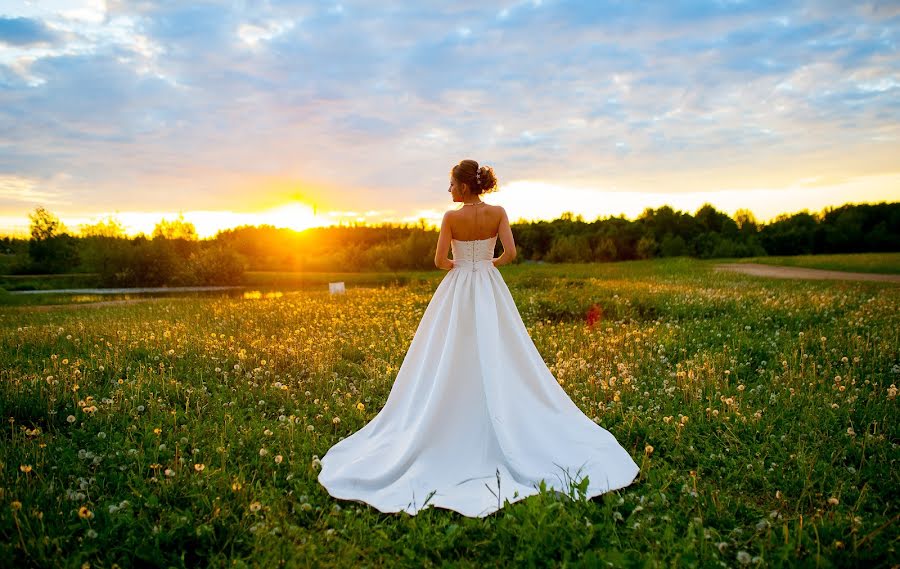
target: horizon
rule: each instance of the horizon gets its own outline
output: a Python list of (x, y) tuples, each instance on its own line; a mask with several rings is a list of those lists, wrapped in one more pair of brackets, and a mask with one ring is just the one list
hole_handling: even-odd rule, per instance
[(782, 214), (859, 203), (900, 202), (900, 108), (899, 6), (871, 2), (840, 6), (832, 2), (693, 2), (651, 5), (543, 0), (385, 6), (356, 2), (296, 2), (259, 6), (143, 2), (47, 0), (0, 7), (0, 131), (0, 235), (27, 237), (30, 211), (42, 204), (72, 230), (115, 216), (131, 235), (150, 233), (157, 222), (183, 214), (203, 239), (230, 227), (267, 224), (296, 230), (345, 224), (438, 223), (444, 211), (455, 207), (446, 190), (450, 167), (468, 157), (495, 168), (501, 187), (483, 200), (506, 207), (510, 220), (553, 220), (566, 211), (588, 219), (623, 215), (633, 220), (647, 207), (693, 212), (706, 202), (730, 216), (746, 208), (763, 224)]
[[(342, 220), (326, 225), (315, 225), (299, 229), (286, 226), (278, 226), (268, 222), (239, 224), (219, 229), (212, 233), (204, 233), (195, 226), (198, 240), (214, 240), (219, 232), (247, 228), (271, 227), (277, 230), (286, 230), (302, 233), (309, 230), (348, 227), (377, 227), (388, 225), (399, 227), (424, 225), (424, 230), (435, 231), (440, 230), (440, 220), (432, 222), (423, 217), (415, 220), (363, 222), (354, 219)], [(521, 218), (509, 221), (513, 225), (524, 223), (552, 222), (562, 219), (564, 214), (572, 214), (574, 219), (582, 218), (584, 223), (592, 223), (613, 218), (625, 219), (630, 222), (636, 221), (648, 209), (658, 210), (664, 207), (671, 207), (675, 213), (695, 216), (700, 208), (709, 205), (718, 211), (727, 215), (732, 219), (736, 218), (735, 213), (723, 211), (707, 202), (692, 210), (679, 209), (668, 204), (646, 209), (636, 215), (627, 215), (623, 213), (599, 215), (592, 218), (570, 211), (562, 212), (559, 216), (537, 219)], [(780, 213), (767, 219), (761, 219), (753, 215), (753, 219), (761, 226), (774, 222), (780, 217), (789, 217), (805, 213), (819, 218), (829, 211), (848, 206), (876, 205), (891, 202), (872, 202), (846, 203), (835, 206), (829, 206), (816, 210), (804, 209)], [(130, 233), (125, 226), (124, 238), (133, 239), (140, 236), (150, 237), (156, 224), (164, 220), (169, 222), (179, 220), (193, 224), (188, 217), (184, 217), (183, 212), (178, 212), (175, 216), (167, 215), (159, 218), (146, 228)], [(15, 234), (0, 231), (0, 239), (30, 239), (30, 232), (26, 231)], [(59, 219), (64, 230), (77, 237), (81, 237), (81, 226), (74, 227)], [(112, 214), (102, 219), (92, 220), (98, 222), (122, 221)], [(752, 214), (751, 210), (743, 208)]]

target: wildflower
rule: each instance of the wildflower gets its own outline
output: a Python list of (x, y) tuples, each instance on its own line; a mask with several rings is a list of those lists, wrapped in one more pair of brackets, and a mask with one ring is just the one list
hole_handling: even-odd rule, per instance
[(28, 474), (27, 473), (31, 472), (32, 468), (32, 466), (31, 465), (23, 464), (24, 465), (20, 465), (20, 470), (24, 473)]
[(332, 423), (336, 425), (340, 423), (341, 421), (339, 417), (335, 416), (332, 420)]
[(855, 431), (852, 426), (847, 428), (847, 434), (852, 437), (855, 437), (856, 434)]
[(69, 415), (66, 420), (70, 423), (74, 423), (76, 420), (75, 416), (73, 415)]
[(232, 485), (232, 490), (235, 491), (240, 491), (242, 487), (242, 485), (239, 481), (235, 481)]
[(195, 462), (194, 467), (197, 472), (200, 472), (204, 470), (205, 468), (205, 464), (200, 463), (196, 463)]
[(738, 562), (743, 565), (748, 565), (751, 561), (751, 555), (747, 552), (742, 550), (738, 552), (736, 557)]
[(153, 433), (157, 435), (160, 435), (161, 433), (161, 428), (154, 428)]
[(283, 460), (283, 456), (279, 454), (280, 455), (276, 455), (274, 459), (276, 464), (280, 464)]
[(10, 506), (13, 511), (17, 511), (21, 509), (22, 505), (21, 501), (16, 500), (11, 502)]
[(362, 402), (358, 402), (356, 406), (357, 410), (361, 411), (359, 412), (364, 412), (365, 410), (365, 406)]
[(663, 422), (667, 424), (671, 422), (673, 418), (672, 416), (666, 416), (664, 417), (663, 418)]
[(742, 392), (743, 391), (745, 390), (745, 386), (742, 384), (741, 384), (737, 386), (737, 390)]
[(839, 499), (835, 497), (830, 497), (827, 502), (828, 502), (828, 504), (833, 506), (839, 504)]
[(249, 508), (251, 512), (255, 513), (259, 511), (262, 507), (261, 503), (257, 501), (255, 501), (250, 504)]
[(85, 506), (81, 506), (78, 512), (79, 517), (83, 519), (89, 519), (93, 517), (94, 515), (92, 511), (90, 510)]
[(175, 471), (170, 468), (167, 468), (164, 472), (164, 474), (168, 477), (174, 477), (175, 475)]
[(267, 455), (268, 453), (267, 449), (263, 448), (262, 447), (259, 451), (259, 454), (261, 457)]
[(649, 456), (654, 451), (654, 447), (651, 445), (647, 444), (645, 447), (645, 455)]
[(270, 436), (274, 433), (272, 431), (267, 428), (268, 429), (265, 429), (263, 434), (267, 436)]
[(888, 389), (888, 399), (892, 399), (896, 398), (898, 390), (895, 384), (891, 384), (889, 388)]

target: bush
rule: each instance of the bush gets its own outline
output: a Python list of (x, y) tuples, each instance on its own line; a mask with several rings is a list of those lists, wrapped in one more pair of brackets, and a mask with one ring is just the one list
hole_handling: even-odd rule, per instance
[(188, 271), (193, 277), (193, 285), (227, 285), (240, 283), (247, 265), (246, 259), (238, 253), (219, 244), (202, 250), (198, 253), (191, 253), (188, 264)]

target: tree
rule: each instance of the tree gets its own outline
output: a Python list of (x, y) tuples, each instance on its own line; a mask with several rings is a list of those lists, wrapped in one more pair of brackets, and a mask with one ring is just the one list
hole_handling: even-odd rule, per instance
[(742, 208), (737, 210), (735, 213), (735, 222), (737, 223), (738, 227), (742, 233), (752, 235), (756, 233), (758, 228), (758, 222), (751, 210)]
[(101, 220), (91, 224), (83, 224), (79, 226), (81, 237), (95, 237), (118, 238), (125, 237), (125, 230), (121, 222), (116, 219), (112, 216), (107, 216), (106, 220)]
[(42, 206), (37, 206), (33, 214), (29, 214), (30, 224), (31, 239), (39, 241), (50, 239), (56, 235), (62, 230), (62, 225), (60, 219)]
[(29, 243), (29, 256), (31, 260), (30, 270), (40, 273), (57, 273), (72, 269), (78, 262), (78, 253), (75, 239), (65, 232), (65, 227), (57, 217), (42, 206), (38, 206), (33, 213), (29, 214), (31, 239)]
[(649, 259), (654, 257), (658, 248), (658, 244), (652, 235), (645, 235), (638, 240), (637, 247), (637, 256), (641, 259)]
[(169, 221), (164, 218), (155, 226), (152, 235), (153, 238), (178, 239), (197, 240), (198, 238), (195, 226), (190, 222), (184, 221), (183, 213), (179, 213), (179, 217), (175, 220)]

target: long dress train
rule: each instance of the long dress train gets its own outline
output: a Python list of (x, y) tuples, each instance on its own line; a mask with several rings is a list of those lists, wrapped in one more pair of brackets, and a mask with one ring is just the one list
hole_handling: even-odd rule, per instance
[(367, 425), (332, 446), (322, 458), (318, 480), (334, 498), (364, 502), (385, 513), (406, 512), (413, 515), (429, 505), (454, 510), (468, 517), (483, 517), (499, 510), (507, 499), (512, 503), (537, 493), (542, 478), (548, 488), (567, 494), (571, 484), (588, 476), (587, 497), (628, 486), (640, 470), (632, 458), (609, 432), (592, 421), (574, 403), (550, 372), (530, 337), (501, 273), (491, 262), (497, 236), (482, 240), (450, 241), (455, 264), (439, 284), (422, 317), (383, 408)]

